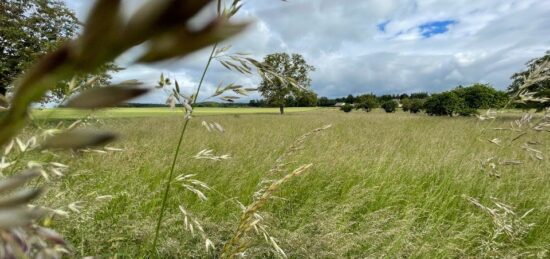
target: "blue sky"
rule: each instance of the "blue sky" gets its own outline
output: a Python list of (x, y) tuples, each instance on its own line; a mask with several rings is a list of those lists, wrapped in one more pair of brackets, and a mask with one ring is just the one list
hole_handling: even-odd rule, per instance
[[(321, 96), (334, 97), (371, 92), (379, 94), (425, 91), (434, 92), (446, 90), (459, 85), (467, 85), (477, 82), (490, 83), (500, 89), (505, 89), (510, 82), (509, 78), (515, 72), (521, 69), (528, 60), (542, 55), (550, 46), (550, 1), (530, 0), (488, 0), (482, 1), (460, 0), (449, 1), (421, 0), (412, 1), (400, 0), (290, 0), (286, 2), (274, 0), (244, 0), (245, 5), (236, 19), (254, 20), (254, 24), (246, 33), (226, 44), (231, 44), (233, 51), (251, 53), (258, 59), (267, 54), (281, 51), (301, 54), (318, 69), (312, 74), (312, 88)], [(153, 65), (129, 65), (132, 59), (141, 50), (137, 48), (117, 60), (126, 70), (114, 75), (114, 80), (138, 79), (152, 86), (160, 73), (177, 78), (188, 90), (196, 86), (201, 70), (206, 61), (208, 50), (203, 50), (183, 60), (176, 60)], [(252, 86), (258, 84), (258, 79), (253, 77), (248, 78), (226, 71), (221, 65), (215, 64), (207, 76), (203, 94), (208, 94), (220, 83), (234, 82)], [(65, 0), (81, 19), (85, 19), (92, 0)], [(139, 100), (146, 102), (164, 102), (164, 93), (156, 92)], [(136, 9), (143, 0), (126, 0), (124, 6), (129, 14)]]
[(439, 21), (433, 21), (427, 22), (418, 26), (420, 30), (421, 35), (426, 38), (429, 38), (434, 36), (438, 34), (444, 34), (448, 32), (450, 26), (455, 24), (458, 22), (455, 20), (443, 20)]

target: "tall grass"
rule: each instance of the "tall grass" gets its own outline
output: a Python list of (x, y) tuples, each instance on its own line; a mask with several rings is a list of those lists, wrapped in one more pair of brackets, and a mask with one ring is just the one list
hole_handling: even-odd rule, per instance
[[(185, 119), (179, 135), (179, 137), (175, 145), (174, 156), (171, 162), (171, 165), (168, 173), (159, 214), (153, 239), (152, 248), (154, 252), (156, 250), (159, 233), (165, 211), (166, 205), (170, 192), (170, 188), (172, 184), (174, 172), (175, 167), (178, 160), (177, 160), (189, 121), (189, 119)], [(196, 102), (205, 77), (217, 48), (217, 44), (214, 44), (211, 51), (206, 64), (203, 70), (199, 83), (193, 96), (192, 103)], [(192, 115), (192, 109), (189, 114), (189, 116)], [(218, 1), (219, 4), (221, 1)]]
[[(168, 257), (204, 256), (204, 241), (184, 233), (183, 218), (178, 206), (182, 204), (198, 218), (213, 243), (222, 243), (231, 237), (241, 214), (227, 197), (249, 204), (253, 201), (251, 194), (258, 190), (277, 158), (303, 133), (300, 129), (332, 123), (332, 129), (309, 140), (306, 148), (288, 160), (299, 164), (314, 163), (307, 174), (281, 187), (276, 199), (265, 206), (262, 215), (271, 234), (289, 257), (371, 257), (392, 256), (447, 257), (525, 255), (544, 255), (550, 241), (548, 220), (550, 220), (548, 160), (533, 159), (523, 151), (512, 148), (502, 151), (502, 155), (524, 159), (522, 167), (507, 167), (497, 182), (480, 169), (480, 161), (493, 152), (492, 147), (474, 138), (486, 125), (474, 118), (440, 118), (400, 113), (393, 114), (353, 112), (345, 114), (330, 109), (284, 116), (266, 115), (230, 115), (209, 117), (225, 126), (224, 135), (208, 133), (199, 123), (189, 125), (188, 133), (196, 136), (187, 142), (175, 168), (176, 173), (196, 174), (195, 178), (224, 194), (209, 193), (205, 202), (183, 188), (173, 188), (173, 199), (168, 200), (163, 241), (158, 244), (159, 256)], [(127, 151), (108, 156), (94, 155), (77, 162), (78, 168), (97, 168), (97, 175), (81, 173), (69, 176), (58, 188), (67, 190), (66, 199), (94, 202), (90, 193), (111, 194), (113, 198), (90, 214), (88, 221), (79, 221), (69, 218), (58, 223), (60, 230), (72, 240), (80, 255), (112, 256), (116, 253), (133, 257), (141, 255), (135, 248), (147, 245), (152, 233), (160, 202), (158, 184), (162, 182), (162, 172), (171, 158), (165, 155), (171, 150), (174, 136), (178, 134), (171, 118), (109, 119), (104, 127), (117, 129), (126, 135), (120, 145)], [(511, 206), (519, 216), (533, 209), (522, 221), (533, 225), (519, 243), (500, 242), (498, 247), (491, 246), (495, 222), (462, 196), (474, 197), (487, 207), (492, 203), (491, 197), (498, 197), (499, 201)], [(231, 153), (232, 159), (218, 163), (190, 158), (199, 150), (212, 148), (221, 154)], [(247, 252), (252, 256), (274, 255), (273, 247), (260, 243)], [(504, 118), (494, 122), (495, 127), (508, 125), (511, 120)], [(537, 141), (548, 142), (548, 134), (535, 136)], [(45, 201), (57, 200), (52, 191)], [(544, 146), (544, 153), (550, 151), (548, 146)]]
[[(259, 62), (245, 54), (225, 54), (230, 47), (224, 47), (218, 50), (218, 43), (214, 43), (198, 84), (192, 95), (188, 96), (182, 93), (178, 82), (174, 79), (175, 87), (172, 91), (166, 89), (169, 93), (166, 103), (175, 108), (177, 101), (181, 104), (185, 113), (183, 125), (174, 147), (174, 154), (166, 180), (158, 217), (152, 244), (152, 251), (156, 252), (161, 227), (174, 177), (174, 172), (186, 131), (193, 113), (193, 106), (197, 102), (201, 88), (212, 61), (216, 59), (229, 70), (238, 72), (244, 75), (252, 75), (254, 70), (262, 78), (272, 77), (269, 82), (276, 82), (294, 88), (298, 91), (302, 89), (293, 78), (281, 76), (275, 72), (271, 67)], [(240, 239), (252, 225), (257, 231), (258, 225), (252, 224), (247, 216), (254, 215), (260, 206), (251, 205), (252, 209), (244, 209), (241, 224), (234, 236), (225, 246), (221, 256), (232, 258), (238, 253), (244, 253), (249, 246), (244, 244), (233, 250), (232, 246), (236, 245), (235, 241)], [(227, 91), (242, 96), (257, 89), (231, 83), (224, 87), (220, 84), (213, 94), (205, 99), (216, 97), (224, 101), (233, 102), (241, 97), (233, 95), (226, 95)], [(222, 0), (217, 0), (217, 15), (219, 19), (228, 19), (235, 15), (243, 5), (241, 0), (232, 0), (230, 5), (226, 7), (226, 2)], [(205, 247), (208, 253), (215, 246), (205, 233), (199, 222), (193, 219), (194, 224), (190, 224), (188, 220), (189, 213), (180, 205), (180, 210), (185, 216), (184, 227), (194, 235), (194, 226), (198, 228), (205, 242)], [(273, 238), (267, 239), (268, 232), (262, 228), (267, 242), (271, 244), (280, 255), (286, 256)], [(210, 149), (203, 149), (194, 158), (199, 158), (206, 153), (211, 160), (218, 160), (227, 156), (215, 157)], [(192, 186), (192, 184), (182, 184), (188, 190), (198, 195), (201, 200), (207, 200), (206, 196), (199, 190)], [(202, 123), (210, 132), (212, 127), (223, 133), (223, 127), (217, 122), (208, 123), (204, 121)], [(159, 82), (159, 89), (172, 83), (161, 74)], [(264, 194), (261, 204), (265, 204), (274, 191), (270, 188)], [(198, 184), (198, 188), (211, 189), (206, 183), (195, 180)], [(298, 173), (291, 173), (284, 177), (279, 184), (294, 176), (299, 175)], [(182, 180), (193, 175), (181, 175)], [(247, 230), (242, 229), (243, 224), (247, 226)], [(257, 217), (257, 221), (261, 221), (261, 217)]]

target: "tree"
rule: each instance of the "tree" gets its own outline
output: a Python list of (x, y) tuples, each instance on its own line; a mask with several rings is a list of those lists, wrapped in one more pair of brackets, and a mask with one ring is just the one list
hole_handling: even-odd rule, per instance
[(410, 111), (412, 105), (412, 101), (408, 98), (405, 98), (401, 100), (401, 102), (402, 108), (404, 112)]
[(353, 107), (352, 105), (346, 103), (346, 104), (340, 107), (340, 111), (341, 110), (347, 113), (352, 111)]
[[(60, 43), (76, 36), (80, 28), (80, 24), (73, 12), (67, 8), (64, 2), (59, 0), (3, 0), (0, 4), (0, 94), (5, 95), (8, 89), (18, 75), (30, 65), (33, 61), (59, 46)], [(94, 75), (87, 74), (75, 75), (75, 84), (80, 85), (95, 76), (94, 85), (104, 85), (109, 83), (108, 71), (120, 69), (111, 62), (97, 69)], [(66, 94), (68, 87), (68, 81), (58, 82), (58, 87), (41, 101), (45, 102), (61, 98)]]
[(371, 94), (364, 94), (366, 95), (362, 95), (357, 98), (358, 105), (355, 107), (358, 109), (363, 109), (367, 112), (373, 111), (371, 110), (377, 108), (380, 106), (378, 101), (375, 95)]
[(345, 98), (345, 101), (343, 102), (350, 104), (356, 103), (355, 102), (356, 100), (354, 96), (350, 94)]
[(398, 97), (396, 98), (395, 96), (391, 95), (382, 95), (378, 98), (380, 103), (384, 103), (391, 100), (396, 99), (398, 99)]
[(297, 107), (315, 107), (317, 104), (317, 94), (312, 91), (303, 91), (299, 92), (295, 99)]
[(263, 64), (271, 68), (276, 73), (281, 76), (292, 79), (301, 87), (295, 87), (288, 83), (273, 76), (268, 75), (264, 77), (258, 89), (260, 93), (264, 96), (269, 103), (273, 105), (279, 106), (281, 114), (284, 114), (285, 99), (289, 96), (299, 96), (299, 93), (310, 88), (311, 80), (307, 74), (315, 69), (313, 66), (307, 64), (303, 57), (299, 54), (292, 54), (291, 56), (286, 53), (275, 53), (266, 56), (264, 59)]
[(417, 113), (421, 111), (423, 109), (424, 105), (425, 99), (420, 99), (414, 98), (416, 99), (410, 99), (406, 98), (401, 100), (401, 103), (403, 111), (413, 113)]
[(413, 99), (410, 101), (410, 105), (409, 109), (410, 113), (417, 113), (421, 111), (424, 107), (425, 99)]
[(287, 107), (296, 107), (297, 105), (297, 103), (295, 97), (291, 95), (289, 95), (285, 97), (285, 99), (284, 106)]
[(263, 99), (261, 100), (250, 100), (249, 105), (251, 107), (265, 107), (266, 105), (264, 100)]
[(410, 95), (410, 99), (425, 99), (429, 97), (429, 94), (428, 93), (420, 92), (418, 93), (413, 93)]
[(62, 1), (52, 0), (35, 0), (31, 1), (21, 0), (3, 0), (0, 7), (0, 94), (6, 94), (7, 87), (12, 83), (16, 76), (20, 74), (32, 61), (57, 47), (60, 42), (75, 36), (79, 28), (79, 24), (77, 19), (72, 11), (68, 9)]
[(394, 100), (390, 100), (385, 102), (380, 106), (388, 113), (391, 113), (395, 112), (399, 104), (395, 101)]
[[(533, 93), (535, 98), (550, 98), (550, 69), (548, 69), (550, 60), (550, 49), (545, 54), (545, 55), (539, 58), (533, 59), (526, 63), (527, 69), (523, 71), (513, 74), (511, 78), (513, 81), (508, 88), (509, 93), (513, 95), (517, 94), (520, 90)], [(537, 110), (541, 110), (546, 107), (550, 107), (550, 102), (539, 102), (527, 101), (519, 106), (526, 108), (536, 108)], [(525, 84), (527, 78), (534, 75), (535, 71), (541, 71), (538, 81), (528, 86), (524, 90), (519, 88)], [(546, 67), (542, 67), (544, 64)]]
[(318, 100), (318, 101), (317, 105), (321, 107), (325, 107), (334, 106), (336, 102), (335, 100), (327, 98), (328, 97), (320, 97)]
[(456, 113), (459, 113), (464, 107), (464, 101), (454, 92), (444, 92), (439, 94), (434, 94), (428, 98), (424, 106), (426, 112), (430, 115), (435, 115), (440, 116), (445, 115), (452, 116)]

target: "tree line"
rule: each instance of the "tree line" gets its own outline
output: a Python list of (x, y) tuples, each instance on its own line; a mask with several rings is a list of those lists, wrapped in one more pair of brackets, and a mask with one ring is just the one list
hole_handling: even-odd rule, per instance
[(549, 75), (546, 80), (534, 82), (525, 89), (518, 89), (532, 73), (536, 72), (537, 68), (544, 62), (550, 62), (550, 50), (542, 57), (536, 58), (526, 63), (527, 69), (512, 75), (512, 82), (506, 91), (497, 90), (490, 85), (478, 83), (468, 86), (458, 86), (451, 90), (440, 93), (431, 93), (424, 92), (396, 94), (387, 94), (378, 96), (372, 93), (355, 96), (351, 94), (345, 97), (336, 98), (320, 97), (309, 89), (311, 82), (308, 76), (308, 72), (314, 71), (314, 67), (307, 64), (301, 55), (297, 54), (276, 53), (266, 56), (264, 62), (269, 65), (278, 68), (280, 73), (294, 77), (303, 87), (302, 89), (292, 88), (278, 83), (268, 78), (263, 80), (259, 89), (264, 99), (251, 100), (248, 105), (252, 107), (271, 107), (276, 106), (281, 107), (281, 114), (284, 107), (309, 107), (313, 106), (326, 107), (332, 107), (339, 103), (346, 104), (343, 109), (349, 111), (354, 108), (364, 110), (368, 112), (376, 108), (382, 108), (388, 112), (393, 112), (399, 107), (412, 113), (423, 111), (430, 115), (461, 115), (465, 116), (475, 114), (480, 109), (516, 108), (541, 110), (548, 106), (548, 102), (532, 101), (519, 98), (520, 94), (540, 98), (550, 98), (550, 71), (542, 71)]
[(510, 98), (509, 94), (504, 91), (500, 91), (487, 84), (481, 84), (477, 83), (467, 87), (459, 86), (449, 91), (431, 94), (425, 93), (419, 93), (395, 95), (387, 95), (377, 96), (373, 94), (366, 94), (355, 97), (351, 96), (339, 100), (346, 101), (353, 101), (346, 103), (342, 110), (350, 112), (353, 108), (362, 109), (368, 112), (376, 108), (382, 108), (387, 112), (395, 112), (399, 106), (404, 111), (415, 113), (423, 111), (430, 115), (449, 115), (447, 116), (462, 115), (466, 116), (477, 113), (478, 109), (504, 108)]
[[(511, 76), (512, 82), (506, 91), (495, 90), (491, 85), (478, 83), (465, 87), (459, 86), (449, 91), (431, 94), (425, 92), (376, 96), (372, 93), (355, 96), (351, 95), (339, 98), (318, 97), (309, 88), (311, 81), (308, 77), (308, 72), (314, 71), (314, 67), (307, 64), (300, 54), (293, 54), (291, 60), (289, 55), (284, 53), (276, 53), (267, 56), (263, 61), (270, 65), (278, 67), (280, 72), (296, 78), (297, 82), (303, 83), (304, 89), (292, 89), (273, 82), (269, 79), (264, 79), (259, 90), (266, 100), (251, 100), (249, 105), (255, 107), (280, 106), (282, 115), (284, 106), (310, 106), (331, 107), (339, 103), (346, 104), (341, 108), (345, 111), (350, 111), (354, 108), (364, 110), (368, 112), (373, 109), (381, 107), (388, 112), (393, 112), (399, 107), (412, 113), (423, 111), (430, 115), (446, 115), (450, 116), (459, 115), (468, 116), (476, 113), (480, 109), (518, 108), (525, 109), (536, 109), (540, 111), (549, 106), (549, 102), (540, 101), (550, 99), (550, 71), (539, 71), (544, 63), (550, 62), (550, 51), (547, 51), (543, 57), (533, 59), (526, 63), (527, 68)], [(536, 73), (543, 74), (536, 82), (527, 82), (530, 75)]]
[(345, 97), (335, 98), (322, 97), (318, 98), (317, 106), (324, 107), (332, 107), (339, 103), (348, 103), (346, 104), (363, 103), (367, 99), (371, 98), (376, 99), (377, 102), (380, 103), (391, 100), (414, 99), (424, 99), (429, 97), (429, 93), (423, 92), (417, 92), (419, 93), (405, 94), (407, 93), (401, 94), (387, 94), (378, 96), (372, 93), (367, 94), (363, 94), (355, 96), (351, 95), (351, 94)]

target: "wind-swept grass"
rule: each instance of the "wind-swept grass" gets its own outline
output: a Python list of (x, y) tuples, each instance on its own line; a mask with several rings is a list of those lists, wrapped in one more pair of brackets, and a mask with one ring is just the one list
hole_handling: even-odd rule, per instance
[[(176, 166), (176, 174), (196, 174), (194, 178), (209, 185), (214, 191), (206, 192), (208, 200), (204, 201), (181, 187), (174, 184), (158, 246), (160, 257), (204, 257), (204, 242), (197, 234), (194, 238), (185, 230), (180, 205), (199, 221), (218, 252), (236, 229), (242, 212), (232, 201), (249, 204), (276, 161), (294, 141), (308, 130), (330, 124), (332, 128), (305, 141), (304, 149), (287, 159), (296, 165), (313, 164), (307, 173), (281, 186), (275, 199), (266, 204), (261, 214), (272, 236), (289, 257), (394, 257), (537, 256), (546, 257), (550, 242), (550, 163), (548, 157), (541, 161), (532, 158), (520, 148), (514, 146), (500, 152), (500, 156), (521, 159), (525, 163), (503, 169), (499, 180), (480, 170), (481, 160), (491, 156), (494, 150), (489, 141), (477, 138), (486, 124), (474, 118), (444, 118), (421, 115), (354, 112), (347, 114), (332, 109), (281, 116), (265, 114), (208, 116), (208, 120), (222, 124), (226, 132), (207, 131), (201, 124), (201, 118), (191, 121), (188, 130), (193, 137), (186, 140)], [(73, 244), (78, 255), (119, 256), (140, 256), (150, 244), (161, 199), (159, 185), (163, 180), (171, 155), (181, 117), (107, 119), (104, 126), (122, 132), (123, 139), (114, 146), (124, 148), (123, 152), (87, 155), (70, 166), (82, 170), (68, 174), (41, 202), (53, 208), (62, 200), (86, 202), (79, 215), (53, 221), (54, 226)], [(192, 159), (198, 150), (213, 149), (215, 154), (228, 154), (232, 159), (215, 161)], [(494, 233), (506, 225), (507, 216), (514, 220), (512, 226), (531, 226), (510, 233), (522, 233), (512, 238)], [(274, 256), (273, 247), (260, 243), (247, 253), (253, 256)], [(543, 133), (534, 137), (534, 141), (548, 143), (549, 135)], [(495, 122), (494, 127), (510, 125), (506, 117)], [(540, 145), (546, 155), (550, 153), (549, 145)], [(498, 205), (505, 206), (500, 209), (491, 214), (490, 209)], [(99, 195), (109, 197), (100, 202), (96, 200)], [(501, 215), (503, 224), (494, 223)], [(498, 131), (499, 136), (510, 133)], [(512, 217), (508, 210), (518, 214)]]

